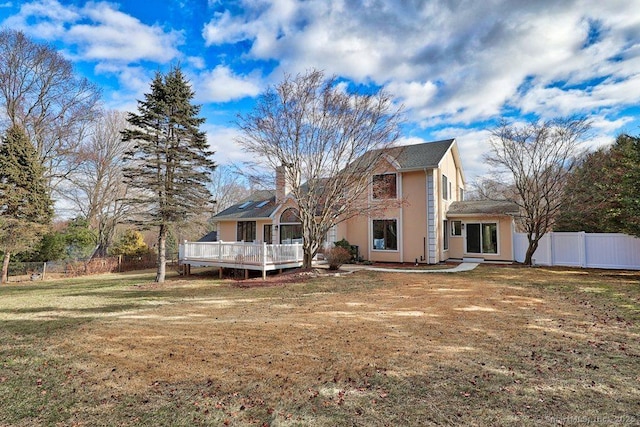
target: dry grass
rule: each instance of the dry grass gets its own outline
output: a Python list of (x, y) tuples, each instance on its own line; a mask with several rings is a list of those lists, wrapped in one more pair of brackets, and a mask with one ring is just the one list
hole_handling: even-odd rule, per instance
[(579, 425), (590, 423), (605, 425), (638, 425), (640, 409), (640, 273), (482, 266), (473, 272), (457, 274), (356, 273), (340, 277), (306, 278), (291, 274), (282, 281), (220, 282), (209, 278), (175, 279), (160, 287), (147, 283), (148, 277), (116, 276), (0, 289), (1, 352), (0, 399), (6, 402), (0, 410), (0, 425), (375, 425)]

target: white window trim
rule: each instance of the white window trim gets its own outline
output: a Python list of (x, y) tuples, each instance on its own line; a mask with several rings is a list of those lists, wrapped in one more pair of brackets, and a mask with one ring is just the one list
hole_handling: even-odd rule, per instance
[[(400, 224), (400, 220), (395, 217), (390, 218), (372, 218), (369, 225), (370, 237), (368, 246), (370, 250), (379, 253), (399, 253), (402, 246), (402, 235), (399, 228)], [(397, 249), (375, 249), (373, 243), (373, 221), (389, 221), (391, 220), (396, 220), (397, 236)]]
[[(449, 232), (450, 237), (458, 238), (463, 237), (464, 233), (462, 224), (464, 224), (464, 222), (460, 220), (449, 220)], [(461, 226), (461, 231), (459, 235), (458, 234), (454, 234), (454, 228), (453, 223), (456, 222), (460, 222)]]
[[(476, 221), (464, 222), (462, 223), (464, 227), (462, 234), (464, 238), (463, 247), (463, 253), (466, 255), (474, 255), (499, 256), (501, 252), (500, 237), (500, 221)], [(496, 224), (496, 253), (488, 253), (482, 252), (482, 243), (480, 247), (481, 252), (467, 252), (467, 224), (480, 224), (481, 226), (484, 224)]]
[(451, 222), (450, 220), (446, 218), (442, 220), (443, 229), (444, 229), (442, 234), (443, 238), (443, 252), (448, 252), (450, 248), (450, 243), (451, 243), (449, 239), (451, 237), (447, 230), (451, 228)]
[[(441, 175), (441, 181), (440, 185), (441, 189), (441, 195), (443, 200), (448, 200), (450, 199), (449, 188), (449, 179), (443, 172)], [(446, 197), (444, 193), (444, 192), (447, 192)], [(447, 181), (446, 183), (443, 181)]]

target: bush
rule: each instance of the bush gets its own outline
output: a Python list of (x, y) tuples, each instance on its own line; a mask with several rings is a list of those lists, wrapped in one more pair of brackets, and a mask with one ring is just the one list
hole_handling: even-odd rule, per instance
[(351, 260), (352, 256), (350, 252), (346, 249), (340, 246), (336, 246), (327, 250), (325, 254), (326, 259), (329, 264), (329, 270), (336, 270), (342, 265), (347, 262)]
[(352, 245), (344, 238), (334, 243), (335, 247), (339, 247), (343, 248), (349, 252), (351, 256), (349, 260), (346, 262), (357, 261), (358, 259), (358, 250), (357, 246)]

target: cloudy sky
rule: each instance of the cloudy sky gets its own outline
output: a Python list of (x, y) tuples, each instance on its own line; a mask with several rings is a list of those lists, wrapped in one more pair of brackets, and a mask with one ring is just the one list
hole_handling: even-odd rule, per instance
[(264, 88), (280, 81), (284, 73), (296, 74), (315, 67), (331, 75), (337, 75), (362, 87), (385, 88), (405, 107), (407, 118), (402, 144), (450, 138), (458, 139), (468, 182), (486, 171), (481, 158), (487, 147), (487, 132), (501, 116), (516, 121), (584, 114), (592, 119), (593, 127), (588, 145), (597, 146), (611, 142), (618, 132), (640, 135), (640, 0), (325, 0), (311, 1), (289, 0), (129, 0), (102, 2), (44, 0), (0, 2), (0, 26), (21, 30), (37, 41), (51, 43), (74, 63), (79, 73), (102, 86), (107, 107), (131, 112), (147, 90), (154, 72), (166, 70), (180, 63), (192, 83), (207, 120), (206, 129), (218, 163), (241, 161), (244, 155), (232, 142), (236, 132), (233, 122), (237, 113), (248, 111)]

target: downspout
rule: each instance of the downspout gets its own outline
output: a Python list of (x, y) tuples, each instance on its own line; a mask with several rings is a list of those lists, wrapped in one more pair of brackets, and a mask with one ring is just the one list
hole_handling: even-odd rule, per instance
[(427, 238), (429, 226), (428, 222), (429, 212), (429, 208), (428, 185), (428, 179), (427, 168), (424, 168), (423, 170), (425, 174), (425, 226), (426, 232), (423, 238), (423, 257), (422, 261), (428, 262), (427, 253), (427, 248), (428, 242)]
[[(401, 237), (400, 254), (400, 262), (404, 262), (404, 230), (403, 226), (404, 220), (404, 214), (403, 205), (401, 201), (400, 209), (399, 228), (398, 233)], [(403, 192), (403, 173), (399, 172), (400, 179), (399, 180), (399, 189), (400, 199), (402, 202)]]

